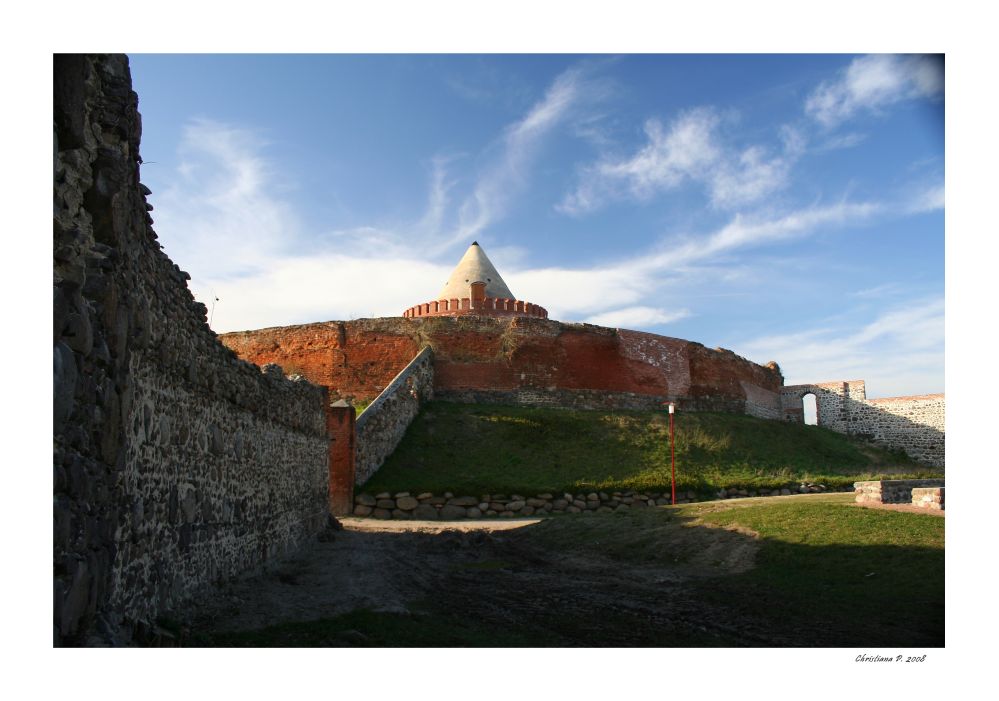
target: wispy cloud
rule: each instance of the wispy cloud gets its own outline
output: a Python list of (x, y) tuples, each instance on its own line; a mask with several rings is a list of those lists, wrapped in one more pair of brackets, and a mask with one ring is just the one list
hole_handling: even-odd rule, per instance
[(529, 178), (530, 167), (537, 157), (545, 138), (559, 125), (565, 122), (580, 105), (601, 99), (606, 89), (606, 84), (591, 77), (585, 67), (574, 67), (565, 71), (556, 78), (543, 97), (519, 120), (508, 126), (503, 135), (498, 156), (487, 166), (479, 177), (472, 193), (460, 207), (458, 225), (454, 233), (443, 242), (442, 249), (460, 242), (468, 242), (504, 215), (512, 196), (523, 189)]
[(198, 119), (190, 122), (183, 130), (179, 148), (181, 163), (169, 186), (156, 195), (156, 227), (171, 256), (183, 263), (192, 275), (203, 276), (207, 273), (229, 275), (257, 270), (275, 257), (294, 249), (299, 227), (298, 220), (292, 208), (275, 194), (283, 181), (263, 154), (267, 143), (259, 133), (208, 120)]
[(715, 109), (703, 107), (683, 112), (667, 127), (658, 118), (648, 119), (645, 124), (646, 141), (635, 153), (623, 157), (608, 155), (581, 169), (578, 184), (557, 206), (557, 210), (570, 215), (580, 215), (599, 208), (612, 201), (626, 199), (645, 201), (656, 195), (678, 188), (686, 183), (698, 183), (706, 189), (712, 205), (724, 210), (755, 202), (786, 186), (792, 165), (804, 148), (804, 136), (799, 132), (785, 126), (781, 132), (782, 147), (776, 151), (758, 144), (740, 149), (726, 145), (720, 133), (722, 119)]
[(943, 57), (936, 56), (870, 55), (855, 59), (836, 79), (822, 83), (808, 98), (805, 105), (805, 112), (825, 127), (833, 127), (864, 111), (877, 112), (900, 101), (918, 98), (936, 98), (942, 96), (944, 88)]
[[(571, 320), (592, 319), (608, 313), (624, 312), (644, 302), (695, 264), (716, 260), (726, 254), (810, 235), (828, 226), (840, 226), (864, 221), (882, 210), (880, 204), (841, 202), (825, 206), (816, 206), (771, 217), (737, 215), (726, 225), (708, 234), (678, 238), (664, 238), (652, 249), (629, 258), (595, 267), (575, 269), (551, 268), (515, 271), (505, 276), (513, 288), (527, 299), (547, 300), (551, 316)], [(690, 274), (700, 277), (695, 267)]]
[[(788, 385), (837, 380), (878, 378), (876, 383), (868, 386), (868, 396), (891, 396), (900, 394), (942, 392), (940, 369), (943, 365), (944, 343), (944, 301), (942, 297), (911, 299), (882, 313), (859, 328), (827, 323), (817, 328), (805, 329), (791, 334), (756, 338), (735, 345), (734, 350), (748, 357), (778, 359)], [(854, 310), (848, 318), (863, 315), (862, 311)]]
[(928, 186), (915, 192), (909, 200), (905, 203), (904, 210), (906, 213), (915, 214), (923, 213), (932, 211), (943, 210), (945, 206), (945, 188), (943, 184), (937, 184)]
[(609, 327), (624, 328), (637, 328), (657, 326), (680, 320), (692, 316), (689, 309), (670, 310), (646, 306), (635, 306), (620, 309), (592, 316), (586, 319), (587, 323)]

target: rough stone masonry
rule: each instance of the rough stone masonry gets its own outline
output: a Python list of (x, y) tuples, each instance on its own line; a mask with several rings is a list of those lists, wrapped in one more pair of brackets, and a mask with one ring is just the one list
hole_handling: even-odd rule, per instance
[(305, 381), (293, 382), (236, 358), (207, 326), (205, 306), (195, 302), (186, 285), (187, 276), (159, 249), (146, 196), (151, 193), (139, 181), (141, 122), (125, 56), (54, 56), (54, 303), (53, 310), (54, 510), (54, 642), (57, 646), (141, 641), (157, 615), (213, 583), (228, 579), (295, 547), (324, 526), (327, 518), (327, 391)]

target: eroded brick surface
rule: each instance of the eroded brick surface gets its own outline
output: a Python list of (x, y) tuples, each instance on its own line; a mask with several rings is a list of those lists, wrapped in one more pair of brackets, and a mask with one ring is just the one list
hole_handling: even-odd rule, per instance
[[(597, 408), (617, 406), (635, 408), (658, 406), (669, 398), (685, 409), (745, 412), (748, 386), (758, 402), (765, 393), (775, 407), (782, 380), (779, 369), (757, 365), (726, 350), (710, 350), (697, 343), (645, 333), (527, 317), (493, 318), (472, 317), (388, 318), (324, 323), (223, 334), (221, 340), (243, 358), (256, 363), (277, 362), (288, 372), (298, 372), (328, 387), (333, 397), (372, 399), (409, 363), (424, 344), (434, 350), (434, 393), (441, 398)], [(314, 361), (325, 353), (336, 361)]]

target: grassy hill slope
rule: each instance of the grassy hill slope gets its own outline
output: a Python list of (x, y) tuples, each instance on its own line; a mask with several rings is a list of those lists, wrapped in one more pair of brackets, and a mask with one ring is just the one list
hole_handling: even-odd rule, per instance
[[(363, 491), (453, 492), (457, 494), (571, 492), (588, 489), (667, 491), (670, 481), (668, 418), (664, 412), (622, 411), (585, 411), (431, 402), (425, 406), (385, 465), (363, 486)], [(821, 482), (831, 487), (847, 485), (857, 480), (891, 477), (940, 476), (940, 472), (918, 465), (901, 453), (887, 451), (823, 428), (784, 423), (731, 414), (685, 413), (676, 415), (675, 434), (678, 487), (707, 494), (722, 487), (777, 488), (801, 481)]]

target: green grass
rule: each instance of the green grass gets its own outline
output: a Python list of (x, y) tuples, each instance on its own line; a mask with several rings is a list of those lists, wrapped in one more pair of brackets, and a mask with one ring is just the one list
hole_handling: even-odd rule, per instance
[[(944, 518), (929, 515), (855, 507), (852, 495), (837, 494), (682, 505), (646, 511), (547, 520), (524, 532), (522, 537), (552, 551), (572, 551), (585, 556), (588, 550), (621, 562), (625, 573), (628, 565), (683, 563), (696, 559), (707, 535), (703, 526), (745, 528), (758, 533), (760, 546), (753, 568), (744, 573), (700, 579), (695, 586), (697, 598), (725, 608), (733, 620), (763, 615), (778, 634), (809, 639), (822, 646), (890, 645), (915, 647), (944, 645)], [(682, 525), (686, 534), (678, 540), (675, 526)]]
[(828, 645), (876, 644), (918, 646), (944, 644), (944, 518), (927, 515), (854, 507), (850, 495), (835, 495), (826, 503), (810, 500), (787, 500), (706, 514), (705, 521), (723, 526), (737, 524), (756, 530), (763, 540), (753, 571), (717, 581), (711, 595), (747, 611), (771, 608), (787, 618), (789, 625), (810, 626), (820, 616)]
[[(619, 411), (586, 411), (430, 402), (424, 407), (393, 454), (364, 487), (362, 491), (447, 491), (474, 495), (499, 492), (531, 494), (567, 490), (665, 490), (671, 482), (667, 418), (663, 412)], [(826, 429), (729, 414), (686, 413), (676, 416), (676, 458), (679, 487), (709, 494), (722, 487), (777, 488), (803, 480), (823, 483), (829, 486), (846, 486), (857, 480), (896, 477), (939, 476), (939, 472), (920, 466), (901, 453), (889, 452)]]

